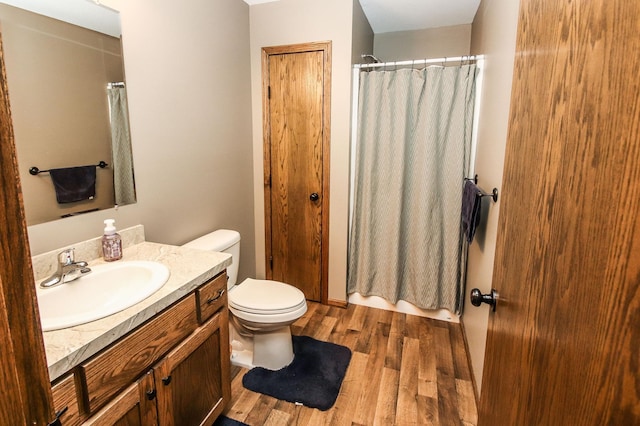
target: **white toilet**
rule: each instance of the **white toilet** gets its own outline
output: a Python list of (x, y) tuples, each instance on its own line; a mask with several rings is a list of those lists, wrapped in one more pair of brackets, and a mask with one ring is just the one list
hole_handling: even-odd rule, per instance
[(240, 235), (237, 231), (227, 230), (217, 230), (185, 244), (184, 247), (230, 253), (234, 262), (228, 267), (228, 302), (230, 314), (230, 337), (232, 349), (231, 362), (235, 365), (247, 368), (262, 367), (272, 370), (278, 370), (290, 364), (294, 357), (291, 338), (290, 325), (302, 316), (307, 310), (306, 300), (302, 291), (290, 285), (270, 280), (245, 279), (242, 283), (235, 285), (237, 280), (240, 250)]

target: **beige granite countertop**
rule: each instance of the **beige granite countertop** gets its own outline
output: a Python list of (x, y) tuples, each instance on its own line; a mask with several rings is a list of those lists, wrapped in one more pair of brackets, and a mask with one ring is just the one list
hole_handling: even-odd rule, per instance
[[(170, 278), (157, 292), (141, 302), (120, 312), (102, 319), (70, 328), (43, 333), (48, 368), (51, 382), (123, 336), (190, 292), (200, 285), (226, 268), (232, 263), (230, 254), (205, 251), (142, 241), (124, 248), (122, 260), (150, 260), (162, 263), (170, 269)], [(89, 267), (105, 262), (101, 259), (89, 261)], [(85, 260), (77, 256), (75, 260)]]

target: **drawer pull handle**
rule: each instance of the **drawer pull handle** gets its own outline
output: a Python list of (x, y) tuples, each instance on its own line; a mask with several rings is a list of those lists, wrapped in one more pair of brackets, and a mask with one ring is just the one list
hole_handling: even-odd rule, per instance
[(165, 377), (164, 377), (161, 379), (163, 384), (165, 385), (165, 386), (170, 384), (172, 380), (172, 376), (170, 375)]
[(146, 391), (146, 395), (147, 399), (151, 401), (151, 400), (155, 399), (156, 395), (156, 390), (154, 389)]
[(226, 290), (224, 289), (220, 289), (215, 297), (210, 297), (212, 298), (207, 299), (206, 303), (210, 305), (220, 299), (224, 294)]

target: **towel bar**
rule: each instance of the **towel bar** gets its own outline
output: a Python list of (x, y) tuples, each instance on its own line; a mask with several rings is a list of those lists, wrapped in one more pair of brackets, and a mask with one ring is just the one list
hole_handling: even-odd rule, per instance
[[(39, 174), (40, 173), (46, 173), (50, 171), (51, 170), (41, 170), (37, 167), (34, 166), (29, 169), (29, 173), (34, 176)], [(95, 167), (106, 168), (108, 165), (105, 161), (100, 161), (99, 163), (95, 165)]]
[[(492, 201), (497, 202), (498, 198), (498, 189), (494, 187), (491, 193), (486, 193), (481, 190), (480, 189), (479, 196), (482, 197), (489, 196), (494, 200)], [(472, 178), (465, 178), (465, 180), (472, 180), (477, 186), (478, 180), (478, 176), (477, 174)]]

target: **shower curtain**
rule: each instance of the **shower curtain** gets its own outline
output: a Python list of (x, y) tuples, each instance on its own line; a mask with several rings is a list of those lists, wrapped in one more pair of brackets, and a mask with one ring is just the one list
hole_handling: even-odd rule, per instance
[(462, 280), (463, 270), (461, 226), (461, 202), (464, 179), (469, 171), (475, 90), (476, 64), (449, 67), (433, 66), (420, 70), (409, 69), (361, 72), (358, 106), (358, 125), (354, 198), (349, 247), (348, 294), (356, 292), (364, 296), (379, 296), (393, 303), (404, 300), (424, 309), (446, 308), (459, 314), (463, 297)]
[(122, 87), (107, 88), (110, 108), (111, 131), (112, 145), (112, 157), (114, 178), (115, 204), (120, 205), (130, 204), (136, 202), (131, 144), (128, 115), (126, 88)]

